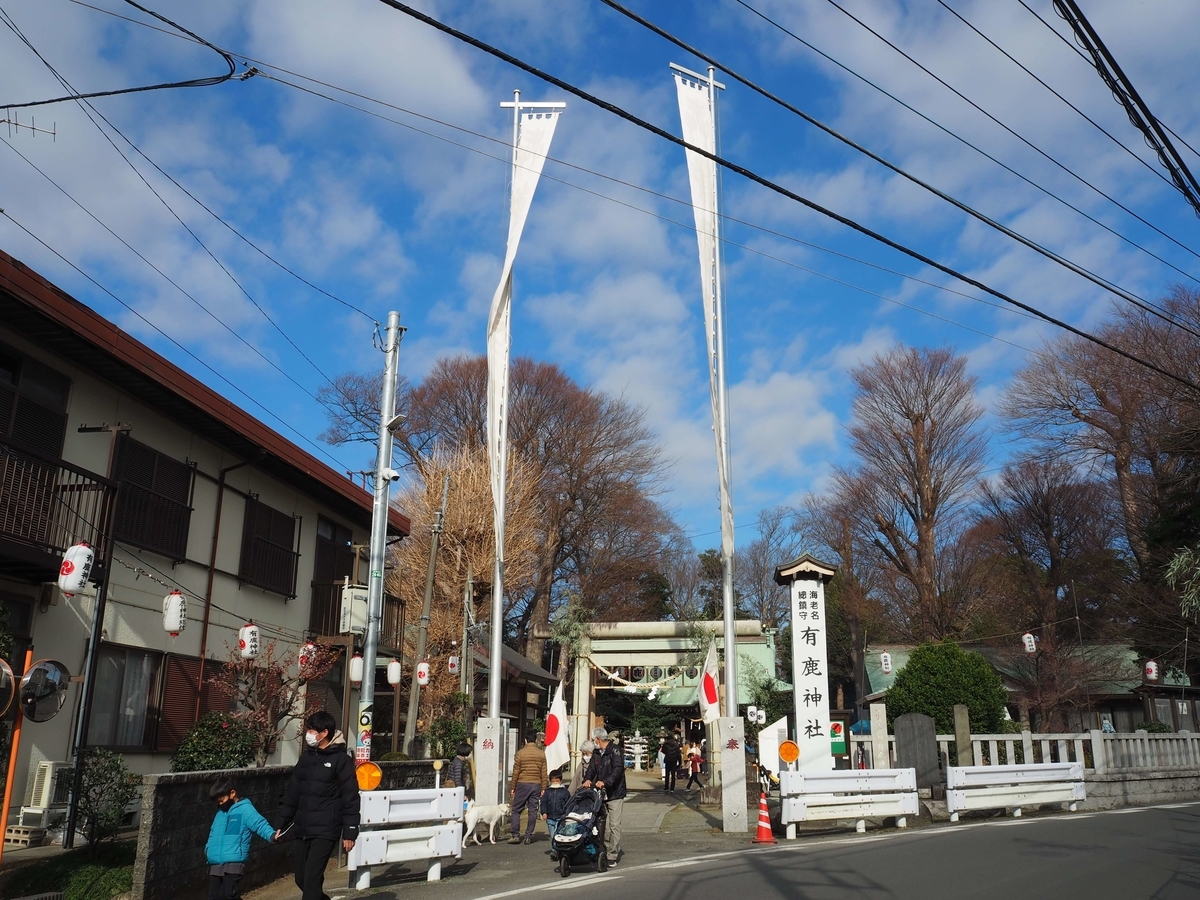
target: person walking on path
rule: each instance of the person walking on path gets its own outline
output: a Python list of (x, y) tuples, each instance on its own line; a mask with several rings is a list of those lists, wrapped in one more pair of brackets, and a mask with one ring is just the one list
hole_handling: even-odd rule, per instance
[[(539, 800), (547, 785), (547, 765), (544, 751), (537, 745), (535, 732), (530, 728), (525, 734), (525, 744), (515, 755), (511, 779), (511, 835), (508, 844), (532, 844), (538, 815)], [(527, 810), (527, 828), (523, 841), (520, 835), (520, 820), (522, 808)]]
[(604, 841), (608, 867), (617, 866), (621, 852), (622, 822), (623, 805), (626, 795), (626, 786), (624, 760), (618, 753), (616, 744), (609, 739), (608, 732), (603, 728), (597, 728), (591, 733), (596, 749), (584, 774), (582, 786), (602, 788), (605, 793), (605, 820)]
[(702, 790), (704, 786), (700, 779), (702, 755), (700, 746), (694, 741), (688, 751), (689, 778), (686, 787), (689, 792), (691, 791), (693, 782)]
[[(557, 830), (559, 822), (565, 814), (568, 803), (572, 795), (566, 786), (562, 784), (562, 774), (561, 769), (554, 769), (549, 774), (549, 786), (542, 794), (540, 802), (540, 809), (541, 817), (546, 823), (549, 834), (552, 841)], [(553, 842), (550, 854), (551, 860), (558, 860), (558, 854), (553, 851)]]
[(674, 792), (676, 788), (676, 780), (681, 762), (681, 747), (677, 736), (673, 735), (668, 738), (663, 746), (664, 764), (664, 791)]
[(471, 744), (463, 742), (457, 748), (455, 757), (450, 760), (443, 786), (449, 788), (464, 787), (464, 800), (474, 800), (474, 782), (470, 757), (472, 750)]
[(319, 710), (306, 719), (304, 736), (306, 747), (295, 767), (287, 787), (281, 811), (283, 824), (275, 836), (276, 841), (291, 830), (295, 839), (295, 881), (302, 893), (302, 900), (329, 900), (322, 890), (326, 866), (339, 840), (344, 850), (350, 852), (358, 836), (360, 797), (353, 761), (347, 752), (346, 742), (331, 713)]
[(223, 775), (210, 788), (209, 795), (218, 805), (205, 848), (210, 874), (208, 900), (240, 900), (239, 888), (250, 847), (252, 834), (257, 834), (266, 841), (274, 841), (275, 830), (257, 810), (249, 799), (239, 798), (233, 780)]
[(585, 740), (580, 747), (580, 759), (578, 764), (573, 772), (569, 787), (570, 795), (573, 797), (581, 788), (584, 774), (592, 758), (595, 748), (594, 743), (590, 740)]

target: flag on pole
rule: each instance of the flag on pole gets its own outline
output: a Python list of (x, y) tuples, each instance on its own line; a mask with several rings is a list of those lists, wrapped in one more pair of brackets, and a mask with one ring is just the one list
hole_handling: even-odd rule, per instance
[(717, 720), (721, 714), (719, 698), (719, 674), (718, 659), (715, 638), (712, 638), (698, 688), (698, 701), (702, 719), (707, 724)]
[(558, 686), (546, 720), (545, 733), (545, 755), (548, 772), (566, 766), (570, 759), (570, 750), (568, 736), (568, 719), (560, 681)]

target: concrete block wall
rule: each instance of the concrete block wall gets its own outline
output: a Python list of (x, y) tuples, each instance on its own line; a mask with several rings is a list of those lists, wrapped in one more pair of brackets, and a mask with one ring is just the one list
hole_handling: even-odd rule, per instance
[[(216, 807), (208, 795), (209, 788), (220, 774), (232, 777), (240, 792), (274, 825), (280, 824), (280, 809), (292, 766), (272, 766), (220, 772), (175, 773), (144, 776), (131, 900), (200, 900), (207, 897), (209, 875), (204, 850)], [(254, 836), (242, 886), (244, 892), (291, 874), (293, 850), (291, 842), (271, 845)], [(430, 760), (379, 763), (383, 771), (382, 790), (411, 789), (434, 786), (434, 771)]]

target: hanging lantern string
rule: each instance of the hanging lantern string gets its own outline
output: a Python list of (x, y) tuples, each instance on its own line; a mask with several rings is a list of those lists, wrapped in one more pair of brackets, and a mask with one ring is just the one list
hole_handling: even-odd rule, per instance
[(682, 673), (652, 682), (643, 681), (639, 682), (630, 681), (610, 671), (595, 661), (591, 656), (585, 657), (593, 667), (594, 667), (610, 680), (629, 686), (648, 689), (675, 686), (681, 677)]

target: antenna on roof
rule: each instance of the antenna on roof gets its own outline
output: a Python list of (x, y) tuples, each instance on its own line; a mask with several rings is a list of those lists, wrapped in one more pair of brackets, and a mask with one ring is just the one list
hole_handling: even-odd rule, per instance
[(14, 135), (14, 131), (19, 135), (22, 128), (32, 132), (35, 137), (37, 133), (47, 134), (51, 136), (52, 140), (56, 140), (56, 123), (52, 124), (52, 129), (49, 130), (37, 127), (35, 118), (31, 117), (30, 124), (19, 123), (18, 114), (6, 109), (4, 119), (0, 119), (0, 125), (7, 125), (9, 138)]

